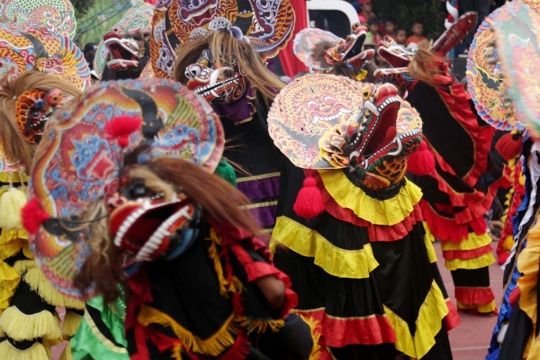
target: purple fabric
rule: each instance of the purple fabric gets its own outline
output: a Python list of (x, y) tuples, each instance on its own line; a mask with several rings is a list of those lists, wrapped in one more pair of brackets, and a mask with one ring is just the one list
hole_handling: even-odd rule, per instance
[(253, 90), (251, 86), (249, 86), (246, 92), (241, 99), (238, 100), (233, 103), (225, 104), (212, 103), (212, 107), (215, 113), (221, 118), (225, 116), (229, 118), (235, 122), (241, 122), (251, 117), (251, 114), (255, 112), (255, 108), (253, 103), (255, 95)]
[(263, 228), (267, 228), (274, 227), (276, 221), (277, 211), (277, 205), (268, 205), (270, 206), (265, 206), (251, 209), (252, 212)]
[(239, 181), (237, 184), (237, 188), (245, 194), (252, 201), (260, 201), (266, 199), (277, 198), (279, 194), (279, 176), (272, 177), (248, 181)]

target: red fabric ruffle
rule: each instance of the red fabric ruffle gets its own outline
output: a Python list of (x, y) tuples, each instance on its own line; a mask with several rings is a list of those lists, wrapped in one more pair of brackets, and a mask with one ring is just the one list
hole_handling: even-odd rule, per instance
[(401, 222), (391, 226), (379, 225), (375, 225), (365, 220), (358, 217), (353, 210), (341, 207), (328, 192), (325, 188), (320, 175), (317, 173), (312, 175), (315, 179), (323, 197), (324, 207), (325, 211), (338, 219), (356, 226), (367, 228), (369, 238), (371, 242), (387, 242), (401, 240), (411, 231), (413, 226), (418, 222), (422, 221), (422, 212), (418, 204), (416, 205), (411, 213)]
[(446, 330), (449, 331), (458, 326), (461, 322), (458, 312), (453, 302), (449, 299), (447, 299), (446, 302), (447, 307), (449, 311), (448, 315), (444, 318), (445, 324), (446, 326)]
[(465, 224), (457, 224), (455, 219), (444, 217), (435, 212), (427, 201), (421, 199), (420, 205), (424, 219), (433, 235), (438, 239), (444, 241), (453, 241), (458, 242), (468, 237), (468, 226)]
[(252, 282), (260, 278), (271, 275), (276, 277), (282, 281), (285, 285), (285, 298), (282, 313), (283, 319), (298, 303), (298, 296), (291, 288), (292, 285), (288, 276), (276, 268), (273, 264), (259, 261), (253, 261), (252, 257), (238, 244), (229, 245), (230, 250), (234, 253), (244, 268), (248, 277), (248, 281)]
[[(491, 146), (491, 140), (494, 133), (495, 129), (487, 125), (480, 128), (476, 114), (474, 114), (469, 105), (470, 97), (462, 84), (456, 82), (449, 76), (441, 76), (442, 85), (450, 85), (448, 86), (440, 86), (434, 87), (452, 115), (464, 128), (470, 135), (475, 145), (475, 164), (463, 179), (469, 186), (474, 187), (478, 179), (487, 170), (488, 156)], [(445, 162), (443, 158), (432, 149), (438, 163), (442, 170), (449, 173), (454, 173), (452, 168)]]
[(363, 318), (342, 318), (338, 319), (327, 315), (324, 309), (313, 311), (309, 311), (295, 310), (295, 313), (317, 320), (321, 328), (321, 337), (319, 343), (326, 346), (337, 347), (341, 347), (354, 344), (361, 345), (376, 345), (384, 343), (395, 343), (396, 339), (395, 333), (389, 321), (386, 316), (379, 315)]
[(461, 259), (463, 260), (477, 258), (481, 256), (491, 252), (492, 250), (491, 243), (476, 249), (470, 250), (455, 250), (443, 251), (443, 257), (447, 260)]
[(504, 264), (509, 255), (506, 249), (504, 249), (504, 240), (509, 236), (513, 235), (513, 231), (514, 229), (512, 221), (512, 217), (516, 214), (525, 194), (525, 187), (519, 182), (522, 174), (522, 162), (518, 161), (514, 168), (514, 176), (512, 180), (512, 184), (513, 194), (508, 208), (505, 213), (505, 220), (504, 227), (501, 233), (500, 240), (497, 247), (496, 252), (499, 258), (499, 264)]
[(457, 300), (461, 303), (468, 305), (483, 305), (491, 303), (495, 299), (491, 288), (458, 287), (455, 287), (455, 296)]
[(132, 328), (137, 324), (136, 320), (138, 311), (142, 304), (152, 303), (153, 299), (146, 273), (143, 269), (141, 269), (127, 279), (127, 284), (131, 293), (128, 299), (126, 306), (125, 329), (128, 330)]

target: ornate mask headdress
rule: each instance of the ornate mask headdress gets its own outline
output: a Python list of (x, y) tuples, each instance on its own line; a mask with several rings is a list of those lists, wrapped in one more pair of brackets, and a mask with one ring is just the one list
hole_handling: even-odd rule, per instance
[(467, 62), (467, 72), (466, 72), (468, 84), (467, 88), (470, 95), (475, 104), (476, 110), (483, 120), (499, 130), (523, 130), (523, 126), (518, 123), (513, 105), (508, 97), (506, 88), (503, 84), (503, 76), (500, 62), (494, 62), (490, 60), (497, 57), (495, 45), (494, 47), (495, 34), (490, 27), (488, 19), (492, 19), (500, 13), (501, 9), (497, 9), (494, 13), (490, 14), (488, 18), (481, 23), (470, 47)]
[(298, 59), (303, 62), (306, 66), (317, 71), (331, 73), (336, 65), (341, 65), (350, 66), (355, 74), (360, 72), (365, 64), (371, 60), (374, 54), (373, 48), (362, 52), (362, 48), (367, 32), (367, 28), (357, 23), (352, 25), (352, 34), (343, 39), (335, 35), (330, 32), (315, 28), (309, 28), (301, 30), (295, 37), (293, 50)]
[(319, 74), (312, 74), (297, 78), (279, 93), (270, 110), (268, 121), (270, 134), (276, 145), (296, 166), (306, 169), (346, 169), (356, 177), (360, 184), (370, 189), (384, 189), (401, 181), (405, 174), (407, 157), (416, 151), (422, 140), (421, 121), (417, 112), (397, 95), (397, 89), (391, 85), (379, 85), (357, 82), (344, 77)]
[[(25, 226), (33, 235), (30, 240), (38, 264), (44, 273), (58, 290), (76, 299), (83, 295), (73, 287), (73, 280), (90, 253), (91, 224), (110, 214), (106, 226), (110, 231), (113, 241), (129, 255), (128, 261), (147, 261), (158, 257), (169, 258), (179, 254), (179, 236), (194, 236), (189, 225), (197, 221), (199, 210), (179, 189), (161, 192), (150, 192), (138, 178), (151, 178), (151, 174), (137, 176), (137, 167), (157, 158), (182, 159), (194, 162), (212, 172), (218, 164), (225, 143), (221, 124), (209, 105), (200, 97), (179, 84), (168, 80), (142, 79), (102, 83), (66, 106), (47, 124), (43, 140), (37, 150), (29, 191), (31, 200), (26, 211), (34, 214)], [(106, 210), (88, 213), (88, 209), (95, 209), (105, 204)], [(92, 296), (93, 289), (89, 288), (86, 296)]]
[(73, 86), (82, 90), (91, 85), (90, 71), (81, 50), (66, 36), (50, 31), (45, 28), (34, 25), (11, 23), (12, 24), (0, 23), (0, 50), (2, 50), (0, 58), (0, 82), (15, 78), (28, 70), (36, 70), (48, 74), (57, 76)]
[(3, 0), (0, 4), (0, 16), (8, 20), (8, 22), (17, 22), (23, 24), (31, 24), (40, 26), (59, 34), (64, 34), (73, 40), (76, 32), (77, 24), (73, 7), (69, 0)]
[(154, 5), (142, 2), (137, 4), (126, 13), (104, 37), (98, 45), (94, 62), (94, 68), (101, 79), (106, 66), (111, 70), (134, 78), (138, 77), (147, 64), (150, 57), (150, 51), (148, 41), (151, 33), (152, 23), (152, 19), (154, 12)]
[[(153, 22), (153, 32), (150, 42), (152, 62), (155, 74), (160, 77), (172, 77), (176, 51), (181, 44), (198, 38), (207, 36), (209, 32), (228, 31), (236, 40), (248, 42), (260, 55), (261, 61), (274, 57), (290, 40), (295, 21), (295, 15), (289, 0), (209, 0), (205, 1), (185, 0), (164, 0), (157, 4)], [(214, 58), (208, 51), (200, 54), (198, 61), (185, 70), (190, 83), (189, 87), (204, 96), (207, 100), (225, 103), (237, 100), (246, 92), (247, 85), (241, 79), (244, 74), (235, 62), (229, 64)], [(234, 54), (234, 56), (243, 56), (243, 54)]]
[(498, 79), (505, 81), (501, 85), (504, 92), (504, 100), (511, 101), (510, 109), (514, 109), (510, 113), (513, 117), (509, 117), (505, 125), (507, 129), (516, 129), (520, 130), (520, 126), (525, 125), (535, 139), (540, 139), (540, 127), (539, 118), (540, 110), (538, 106), (539, 82), (536, 74), (540, 61), (540, 51), (537, 45), (540, 40), (538, 33), (540, 26), (540, 13), (534, 10), (540, 9), (538, 1), (508, 2), (496, 11), (487, 19), (489, 28), (493, 31), (492, 36), (496, 43), (496, 47), (493, 52), (487, 54), (489, 62), (495, 64), (500, 72)]

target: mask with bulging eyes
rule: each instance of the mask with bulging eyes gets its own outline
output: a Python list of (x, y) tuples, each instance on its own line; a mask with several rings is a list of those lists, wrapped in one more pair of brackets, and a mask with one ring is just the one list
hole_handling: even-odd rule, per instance
[(236, 60), (234, 58), (231, 64), (222, 59), (215, 61), (209, 49), (205, 49), (202, 53), (197, 62), (188, 66), (185, 71), (185, 75), (188, 80), (187, 85), (188, 88), (203, 96), (207, 101), (222, 104), (229, 104), (241, 99), (246, 92), (247, 88), (245, 80)]
[(39, 143), (43, 135), (45, 124), (56, 108), (61, 106), (67, 99), (60, 90), (56, 89), (50, 91), (46, 91), (37, 89), (32, 89), (25, 92), (17, 99), (16, 106), (16, 121), (20, 131), (27, 142), (34, 144)]

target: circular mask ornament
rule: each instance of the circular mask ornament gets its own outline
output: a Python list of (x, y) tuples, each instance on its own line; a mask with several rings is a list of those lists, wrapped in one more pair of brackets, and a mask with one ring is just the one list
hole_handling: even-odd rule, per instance
[[(500, 62), (493, 63), (489, 60), (496, 57), (496, 50), (494, 45), (495, 35), (487, 21), (483, 21), (478, 30), (471, 45), (467, 61), (467, 89), (472, 98), (479, 116), (485, 121), (495, 128), (501, 130), (512, 130), (519, 127), (516, 116), (514, 107), (508, 96), (506, 88), (503, 82), (503, 76)], [(497, 10), (488, 17), (491, 19), (500, 11)]]
[(209, 31), (230, 31), (235, 38), (249, 42), (254, 49), (259, 53), (262, 61), (276, 56), (280, 50), (284, 48), (292, 37), (295, 20), (295, 15), (290, 0), (207, 0), (203, 1), (193, 0), (161, 0), (156, 6), (153, 19), (152, 35), (149, 42), (150, 46), (151, 59), (156, 76), (164, 78), (172, 77), (175, 55), (176, 51), (181, 44), (205, 35)]
[(37, 70), (47, 74), (54, 75), (78, 89), (83, 90), (91, 85), (91, 75), (83, 53), (69, 38), (36, 25), (0, 23), (0, 82), (9, 79), (14, 79), (21, 74), (30, 70)]
[[(50, 216), (30, 239), (31, 246), (38, 264), (45, 275), (58, 290), (70, 297), (81, 298), (81, 293), (73, 287), (73, 279), (81, 268), (90, 251), (87, 241), (91, 236), (89, 226), (81, 226), (75, 221), (91, 221), (89, 210), (101, 206), (107, 206), (107, 199), (114, 196), (118, 189), (119, 173), (125, 155), (138, 149), (137, 162), (144, 163), (154, 158), (172, 158), (192, 161), (213, 172), (221, 157), (224, 145), (224, 134), (219, 120), (205, 100), (180, 84), (168, 80), (150, 79), (113, 82), (103, 82), (62, 107), (47, 123), (42, 140), (37, 149), (29, 189), (29, 199), (35, 198), (40, 208)], [(120, 132), (127, 119), (142, 119), (138, 127), (131, 130), (122, 137), (115, 137), (108, 131), (116, 126)], [(92, 289), (88, 289), (88, 296), (92, 296)]]
[(73, 7), (69, 0), (4, 0), (0, 2), (0, 15), (11, 22), (17, 22), (23, 24), (31, 24), (46, 28), (57, 33), (65, 34), (72, 39), (75, 37), (77, 23)]
[(495, 32), (498, 59), (500, 62), (505, 85), (508, 90), (508, 94), (515, 108), (515, 112), (518, 120), (532, 131), (532, 135), (536, 138), (540, 138), (540, 108), (538, 100), (540, 93), (540, 81), (537, 75), (540, 64), (540, 50), (537, 45), (540, 41), (539, 31), (540, 27), (540, 14), (519, 2), (510, 2), (501, 7), (493, 17), (490, 24)]
[(357, 126), (358, 118), (363, 108), (362, 83), (343, 77), (319, 74), (309, 74), (294, 80), (279, 93), (273, 103), (268, 117), (269, 132), (276, 145), (296, 166), (304, 168), (333, 168), (334, 166), (322, 157), (320, 152), (319, 139), (337, 125), (350, 126)]

